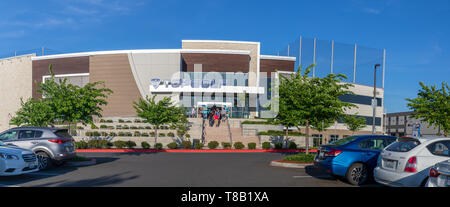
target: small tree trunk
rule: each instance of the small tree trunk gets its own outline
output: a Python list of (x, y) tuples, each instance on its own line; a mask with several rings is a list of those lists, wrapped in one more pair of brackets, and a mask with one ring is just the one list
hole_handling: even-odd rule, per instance
[(306, 148), (305, 151), (306, 154), (309, 154), (309, 120), (306, 120), (306, 124), (305, 135), (306, 140), (305, 141)]
[(72, 136), (71, 123), (72, 122), (68, 122), (68, 132), (70, 136)]
[(155, 126), (155, 135), (154, 144), (156, 147), (158, 135), (158, 126)]

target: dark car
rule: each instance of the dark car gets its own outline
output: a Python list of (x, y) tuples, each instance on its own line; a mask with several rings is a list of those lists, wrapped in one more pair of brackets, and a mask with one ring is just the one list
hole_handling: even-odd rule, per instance
[(348, 182), (354, 185), (360, 185), (366, 182), (369, 178), (373, 177), (373, 171), (377, 164), (377, 159), (382, 149), (396, 141), (397, 137), (393, 136), (377, 135), (359, 135), (342, 138), (327, 145), (321, 146), (314, 159), (314, 164), (328, 173), (337, 176), (346, 178)]
[(6, 145), (15, 146), (33, 151), (37, 156), (39, 163), (39, 169), (45, 169), (49, 168), (53, 165), (59, 165), (63, 164), (65, 160), (72, 158), (76, 155), (74, 147), (73, 138), (69, 134), (67, 129), (52, 128), (44, 127), (16, 127), (0, 133), (0, 140)]

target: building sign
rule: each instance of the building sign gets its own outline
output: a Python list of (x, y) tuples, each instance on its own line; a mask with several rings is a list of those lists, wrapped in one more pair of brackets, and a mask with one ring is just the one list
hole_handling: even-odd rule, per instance
[(264, 94), (264, 87), (236, 86), (231, 86), (227, 85), (227, 81), (223, 80), (211, 79), (213, 80), (197, 79), (192, 80), (190, 79), (171, 79), (173, 80), (166, 79), (152, 78), (150, 81), (150, 92), (194, 92), (217, 93), (239, 93), (260, 94)]

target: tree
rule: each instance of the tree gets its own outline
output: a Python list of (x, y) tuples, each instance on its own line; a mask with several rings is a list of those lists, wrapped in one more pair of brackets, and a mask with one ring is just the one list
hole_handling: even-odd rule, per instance
[(344, 115), (345, 110), (355, 106), (354, 104), (342, 102), (338, 98), (343, 95), (353, 93), (347, 90), (353, 85), (341, 82), (347, 76), (340, 74), (330, 74), (324, 78), (314, 77), (312, 78), (308, 77), (311, 69), (314, 65), (309, 65), (302, 75), (300, 66), (297, 72), (292, 74), (288, 77), (280, 76), (279, 95), (279, 111), (276, 119), (288, 123), (293, 123), (300, 131), (300, 126), (305, 126), (306, 149), (306, 153), (309, 154), (309, 128), (312, 127), (318, 129), (322, 128), (322, 122), (324, 126), (328, 126), (340, 117)]
[(442, 82), (441, 87), (443, 88), (437, 89), (435, 85), (430, 86), (426, 85), (422, 82), (420, 82), (421, 89), (419, 91), (417, 95), (418, 97), (413, 99), (407, 98), (406, 99), (409, 103), (407, 104), (408, 108), (412, 109), (415, 113), (410, 115), (415, 118), (420, 119), (435, 127), (440, 126), (444, 131), (444, 136), (447, 136), (450, 129), (450, 98), (449, 94), (450, 88), (446, 82)]
[(157, 95), (153, 95), (151, 98), (147, 96), (145, 99), (139, 98), (138, 102), (133, 102), (133, 106), (136, 110), (137, 116), (143, 119), (144, 122), (154, 125), (155, 139), (155, 143), (157, 143), (158, 134), (158, 130), (162, 125), (169, 124), (175, 124), (180, 123), (180, 118), (185, 117), (183, 113), (182, 117), (182, 110), (178, 107), (173, 105), (169, 97), (165, 97), (159, 101), (155, 101)]
[(352, 136), (354, 133), (354, 132), (358, 131), (365, 127), (366, 127), (366, 119), (365, 119), (362, 117), (357, 117), (356, 114), (354, 115), (348, 115), (344, 116), (343, 120), (345, 124), (346, 125), (348, 130), (352, 131)]
[(25, 103), (21, 97), (21, 108), (17, 111), (15, 116), (11, 119), (11, 124), (19, 126), (23, 125), (28, 126), (36, 126), (45, 127), (53, 123), (54, 119), (55, 119), (55, 115), (50, 105), (46, 101), (39, 99), (37, 100), (30, 98)]
[(71, 135), (71, 125), (80, 122), (85, 125), (88, 124), (93, 124), (93, 116), (101, 117), (102, 107), (107, 104), (107, 98), (113, 91), (105, 87), (105, 83), (101, 81), (89, 83), (82, 87), (68, 83), (67, 82), (67, 78), (57, 81), (52, 70), (52, 66), (50, 63), (49, 67), (49, 71), (51, 75), (50, 79), (44, 82), (39, 84), (40, 88), (39, 92), (43, 95), (43, 101), (49, 105), (54, 113), (54, 118), (57, 120), (68, 124), (68, 130)]

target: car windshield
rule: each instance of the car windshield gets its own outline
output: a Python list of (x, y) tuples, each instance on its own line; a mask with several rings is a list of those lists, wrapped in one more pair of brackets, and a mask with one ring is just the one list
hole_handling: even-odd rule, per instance
[(351, 136), (347, 137), (337, 140), (333, 142), (329, 143), (329, 145), (339, 146), (344, 145), (353, 141), (357, 139), (359, 137), (355, 136)]
[(62, 138), (71, 138), (71, 136), (69, 134), (67, 129), (60, 129), (62, 130), (58, 130), (53, 133), (57, 134), (55, 135)]
[(411, 150), (420, 144), (420, 143), (418, 140), (414, 139), (405, 139), (401, 138), (396, 142), (386, 148), (387, 151), (400, 152), (407, 152)]

